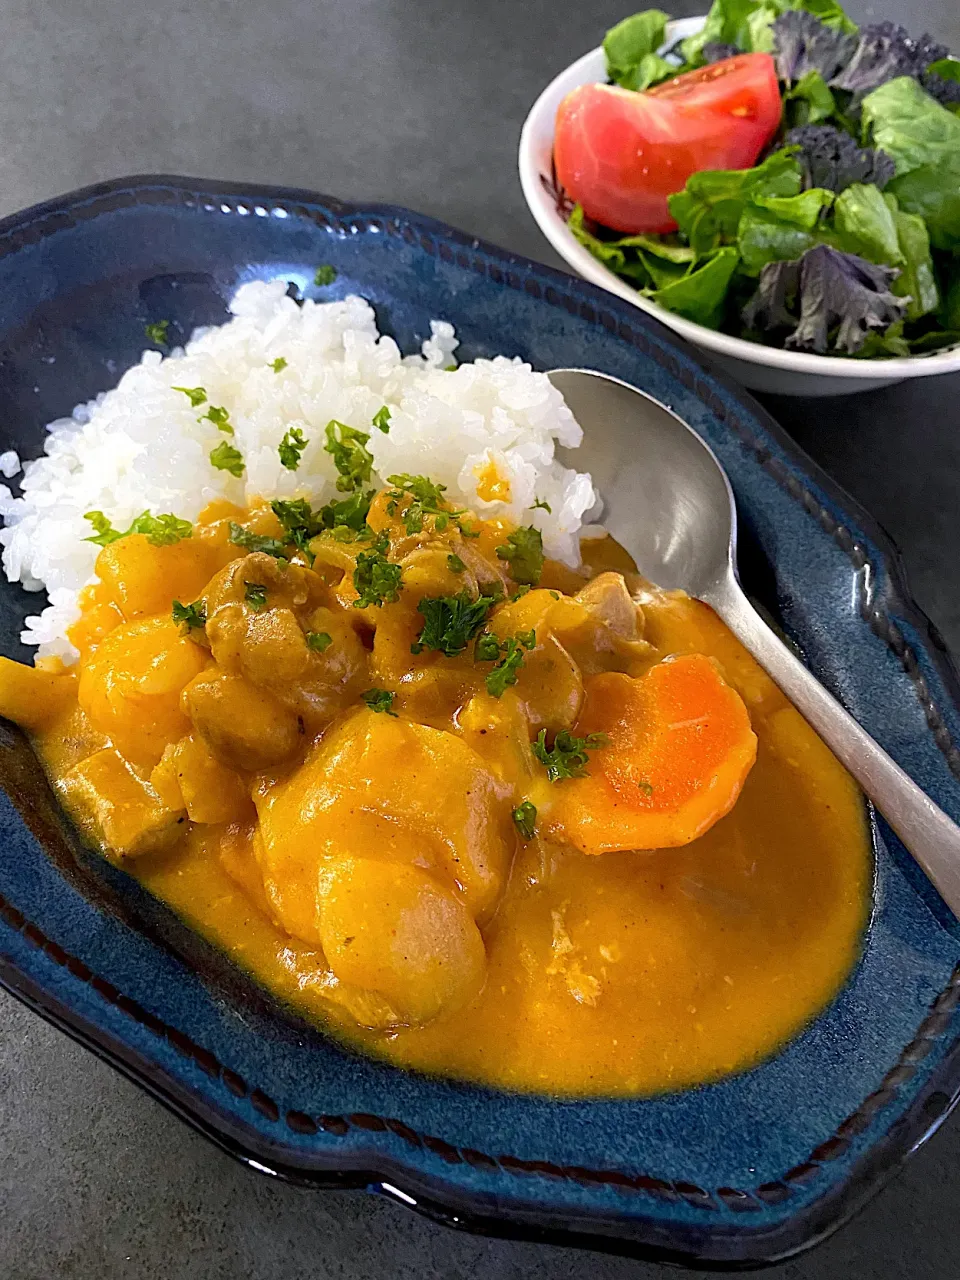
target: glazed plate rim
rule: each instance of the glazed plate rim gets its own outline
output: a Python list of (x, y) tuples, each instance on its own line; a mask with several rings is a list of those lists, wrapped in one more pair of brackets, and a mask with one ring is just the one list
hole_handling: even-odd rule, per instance
[[(0, 985), (150, 1093), (225, 1150), (254, 1168), (304, 1185), (371, 1188), (448, 1225), (483, 1233), (588, 1247), (704, 1267), (737, 1268), (782, 1260), (814, 1244), (847, 1220), (939, 1126), (960, 1098), (960, 1034), (954, 1037), (916, 1097), (854, 1162), (845, 1177), (796, 1213), (767, 1226), (752, 1227), (746, 1210), (733, 1225), (703, 1220), (702, 1242), (727, 1237), (723, 1257), (689, 1244), (695, 1230), (656, 1215), (657, 1201), (678, 1199), (703, 1210), (715, 1192), (642, 1174), (557, 1166), (505, 1156), (493, 1158), (371, 1114), (313, 1117), (291, 1110), (284, 1118), (290, 1138), (271, 1141), (114, 1033), (105, 1014), (108, 1006), (161, 1038), (233, 1094), (230, 1069), (176, 1028), (166, 1025), (58, 945), (0, 895)], [(301, 189), (146, 174), (99, 183), (38, 205), (0, 221), (0, 272), (3, 258), (75, 224), (130, 205), (201, 207), (246, 216), (280, 210), (285, 217), (308, 216), (338, 236), (369, 222), (429, 254), (479, 272), (501, 288), (531, 291), (545, 305), (585, 317), (620, 337), (627, 333), (726, 424), (776, 478), (780, 487), (817, 519), (855, 567), (865, 554), (857, 530), (877, 549), (888, 587), (869, 623), (902, 662), (909, 647), (886, 610), (911, 623), (948, 700), (960, 707), (960, 684), (941, 639), (909, 595), (897, 550), (878, 524), (817, 467), (757, 403), (671, 330), (600, 288), (498, 248), (428, 217), (388, 205), (348, 203)], [(537, 1186), (540, 1177), (570, 1179), (649, 1195), (651, 1214), (632, 1215), (632, 1225), (650, 1223), (649, 1232), (616, 1235), (617, 1214), (580, 1215), (563, 1226), (559, 1202)], [(386, 1131), (453, 1164), (486, 1160), (514, 1180), (504, 1200), (454, 1185), (393, 1156), (376, 1139)], [(100, 1023), (19, 968), (14, 949), (26, 943), (101, 997), (105, 1019)], [(957, 968), (910, 1044), (943, 1039), (960, 999), (960, 973)], [(922, 673), (905, 663), (937, 747), (956, 775), (955, 748)], [(355, 1156), (320, 1149), (309, 1158), (292, 1140), (322, 1130), (325, 1136), (367, 1132), (367, 1148)], [(903, 1057), (874, 1096), (873, 1112), (898, 1096)], [(255, 1087), (248, 1097), (262, 1116), (279, 1123), (277, 1104)], [(848, 517), (855, 533), (835, 520), (817, 498), (817, 489)], [(843, 1141), (836, 1135), (811, 1154), (812, 1166), (833, 1159), (828, 1147)], [(711, 381), (742, 411), (746, 424), (731, 416)], [(788, 467), (764, 448), (763, 434), (789, 459)], [(675, 349), (684, 359), (660, 356), (657, 348)], [(725, 1208), (750, 1208), (724, 1199)], [(754, 1194), (720, 1187), (737, 1197)]]

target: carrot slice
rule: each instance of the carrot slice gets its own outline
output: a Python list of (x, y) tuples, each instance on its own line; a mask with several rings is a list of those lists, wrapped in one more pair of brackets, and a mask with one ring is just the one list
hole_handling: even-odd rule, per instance
[(600, 674), (585, 681), (585, 701), (576, 734), (604, 733), (610, 744), (591, 753), (587, 776), (559, 783), (552, 825), (573, 845), (588, 855), (620, 850), (678, 847), (694, 840), (730, 811), (756, 758), (757, 741), (742, 699), (723, 679), (713, 660), (695, 653), (660, 662), (638, 680), (619, 673)]

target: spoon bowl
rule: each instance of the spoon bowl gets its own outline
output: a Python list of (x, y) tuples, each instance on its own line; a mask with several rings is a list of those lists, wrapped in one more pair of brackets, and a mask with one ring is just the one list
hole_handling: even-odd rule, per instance
[[(603, 524), (634, 559), (641, 573), (663, 588), (682, 589), (703, 600), (724, 580), (735, 560), (737, 521), (735, 499), (728, 479), (712, 451), (681, 418), (653, 398), (627, 384), (593, 371), (565, 369), (548, 374), (578, 421), (585, 427), (584, 442), (568, 462), (589, 470), (604, 501)], [(638, 465), (624, 467), (624, 456), (638, 456)]]
[(642, 574), (664, 588), (684, 590), (711, 606), (817, 732), (876, 805), (956, 917), (960, 918), (960, 828), (935, 804), (826, 689), (761, 618), (740, 588), (736, 567), (737, 506), (728, 478), (712, 450), (683, 419), (642, 391), (612, 377), (589, 370), (559, 369), (548, 374), (585, 431), (576, 461), (590, 470), (604, 500), (604, 525), (632, 556)]

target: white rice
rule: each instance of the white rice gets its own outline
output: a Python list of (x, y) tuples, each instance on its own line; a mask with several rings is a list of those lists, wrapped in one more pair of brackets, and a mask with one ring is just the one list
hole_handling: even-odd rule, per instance
[[(194, 520), (209, 502), (221, 497), (243, 506), (255, 497), (306, 497), (316, 506), (337, 497), (333, 459), (323, 449), (325, 426), (332, 418), (369, 433), (377, 481), (399, 472), (425, 475), (447, 486), (449, 499), (486, 516), (502, 516), (540, 529), (547, 554), (575, 566), (579, 561), (579, 530), (597, 501), (589, 476), (564, 468), (554, 457), (555, 444), (578, 446), (583, 432), (548, 379), (517, 358), (481, 359), (448, 372), (457, 343), (451, 324), (434, 320), (421, 356), (402, 357), (393, 338), (378, 335), (373, 309), (362, 298), (299, 305), (286, 295), (286, 280), (242, 285), (231, 304), (233, 319), (220, 327), (198, 330), (186, 347), (165, 358), (153, 350), (123, 375), (117, 387), (48, 426), (43, 457), (24, 463), (21, 498), (0, 484), (2, 563), (8, 579), (49, 594), (50, 606), (24, 622), (23, 642), (72, 662), (76, 655), (65, 634), (78, 615), (77, 593), (92, 580), (99, 547), (87, 541), (92, 529), (83, 514), (100, 509), (119, 530), (144, 511)], [(486, 502), (477, 496), (477, 473), (492, 461), (499, 476), (509, 480), (510, 501)], [(290, 427), (298, 427), (309, 441), (295, 473), (281, 466), (277, 446)], [(210, 451), (225, 439), (242, 453), (247, 469), (239, 479), (209, 463)], [(202, 416), (210, 405), (226, 407), (236, 434), (229, 438)], [(0, 471), (9, 478), (19, 470), (20, 460), (12, 450), (0, 455)], [(209, 402), (196, 409), (178, 387), (204, 387)], [(385, 403), (391, 411), (388, 435), (370, 424)], [(288, 362), (279, 374), (271, 366), (279, 356)], [(552, 509), (531, 507), (539, 499)]]
[(6, 478), (12, 478), (20, 472), (21, 467), (19, 456), (15, 450), (8, 450), (0, 454), (0, 473)]

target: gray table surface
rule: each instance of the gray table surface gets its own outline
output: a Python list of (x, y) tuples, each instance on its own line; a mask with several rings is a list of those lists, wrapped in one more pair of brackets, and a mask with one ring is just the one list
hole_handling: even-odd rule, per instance
[[(2, 0), (0, 6), (0, 215), (74, 187), (127, 173), (166, 172), (303, 186), (338, 195), (395, 202), (426, 212), (529, 256), (558, 265), (526, 211), (515, 174), (517, 132), (533, 97), (553, 74), (600, 39), (605, 28), (630, 10), (624, 0), (339, 0), (164, 0)], [(128, 1083), (7, 997), (0, 1000), (0, 1280), (49, 1280), (53, 1276), (179, 1280), (341, 1277), (345, 1280), (492, 1277), (496, 1280), (611, 1280), (666, 1275), (656, 1266), (562, 1249), (483, 1240), (454, 1234), (362, 1193), (311, 1193), (274, 1184), (227, 1159)], [(833, 402), (769, 401), (771, 409), (813, 455), (889, 529), (901, 547), (917, 598), (960, 654), (960, 442), (960, 378), (952, 376)], [(930, 1280), (958, 1276), (960, 1123), (954, 1119), (857, 1220), (812, 1254), (772, 1271), (777, 1280)], [(960, 51), (958, 0), (850, 0), (855, 19), (897, 18), (918, 33), (926, 27)], [(703, 10), (698, 0), (672, 7), (677, 17)]]

